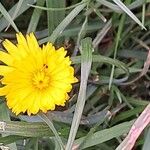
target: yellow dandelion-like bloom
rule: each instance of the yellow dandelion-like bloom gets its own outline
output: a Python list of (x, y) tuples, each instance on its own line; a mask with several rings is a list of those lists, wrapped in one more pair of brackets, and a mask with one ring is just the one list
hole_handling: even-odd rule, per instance
[(71, 91), (72, 87), (72, 83), (79, 81), (74, 77), (74, 69), (70, 66), (71, 64), (70, 58), (66, 56), (67, 51), (62, 47), (57, 50), (55, 48), (51, 43), (48, 43), (41, 48), (38, 43), (33, 33), (28, 34), (25, 38), (21, 33), (17, 33), (17, 44), (15, 45), (8, 40), (3, 41), (3, 45), (7, 51), (7, 52), (0, 51), (0, 59), (4, 64), (0, 64), (0, 74), (2, 77), (1, 81), (2, 85), (0, 89), (0, 96), (5, 96), (7, 103), (8, 107), (17, 115), (22, 112), (27, 112), (28, 115), (35, 114), (40, 111), (47, 112), (47, 110), (54, 110), (56, 105), (64, 106), (69, 97), (67, 93)]

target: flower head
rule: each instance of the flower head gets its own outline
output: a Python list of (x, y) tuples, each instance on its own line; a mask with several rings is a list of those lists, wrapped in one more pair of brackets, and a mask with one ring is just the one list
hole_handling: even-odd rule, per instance
[(40, 110), (47, 113), (47, 110), (54, 110), (56, 105), (64, 106), (69, 97), (67, 93), (71, 91), (72, 87), (72, 83), (79, 81), (74, 77), (74, 69), (70, 66), (71, 64), (70, 58), (66, 56), (67, 51), (62, 47), (57, 50), (55, 48), (51, 43), (48, 43), (41, 48), (38, 43), (33, 33), (28, 34), (25, 38), (21, 33), (17, 33), (17, 44), (15, 45), (8, 40), (3, 41), (3, 45), (7, 51), (7, 52), (0, 51), (0, 60), (4, 63), (0, 65), (0, 74), (2, 77), (1, 82), (3, 86), (0, 89), (0, 96), (5, 96), (7, 103), (8, 107), (17, 115), (22, 112), (27, 112), (29, 115), (38, 113)]

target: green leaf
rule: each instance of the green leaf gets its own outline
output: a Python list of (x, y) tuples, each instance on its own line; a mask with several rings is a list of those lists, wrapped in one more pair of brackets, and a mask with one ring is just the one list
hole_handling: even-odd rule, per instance
[[(51, 35), (54, 30), (65, 17), (65, 10), (60, 10), (62, 11), (47, 11), (48, 28), (49, 35)], [(63, 0), (46, 0), (46, 4), (47, 8), (53, 7), (56, 8), (64, 8), (65, 6), (65, 1)]]
[[(131, 121), (129, 122), (125, 122), (110, 128), (99, 131), (93, 134), (89, 140), (87, 140), (83, 148), (87, 148), (92, 146), (97, 145), (112, 139), (115, 138), (116, 138), (128, 132), (130, 128), (134, 122), (135, 121)], [(81, 137), (83, 138), (80, 138), (75, 141), (75, 145), (77, 146), (81, 144), (85, 137)]]
[(53, 133), (50, 131), (48, 126), (44, 123), (31, 123), (16, 121), (2, 121), (1, 124), (3, 124), (3, 128), (1, 125), (0, 132), (1, 133), (15, 135), (27, 137), (36, 137), (49, 136), (53, 136)]
[(73, 5), (66, 7), (61, 7), (63, 8), (59, 7), (42, 7), (38, 5), (34, 6), (36, 5), (30, 5), (29, 3), (29, 6), (39, 9), (43, 10), (52, 11), (59, 11), (71, 9), (83, 3), (84, 2), (80, 2), (78, 3), (77, 3)]
[(25, 137), (13, 135), (8, 135), (10, 136), (0, 137), (0, 143), (3, 143), (5, 145), (10, 144), (17, 141), (18, 140), (22, 140), (27, 139)]
[(133, 116), (135, 116), (139, 114), (143, 111), (145, 107), (142, 106), (141, 108), (141, 106), (127, 111), (125, 111), (119, 114), (113, 119), (112, 124), (115, 124), (119, 122), (127, 119)]
[[(17, 17), (16, 16), (18, 13), (22, 5), (24, 0), (19, 0), (19, 3), (18, 1), (16, 9), (12, 16), (12, 20), (13, 20)], [(7, 30), (9, 28), (10, 24), (10, 22), (6, 29)]]
[(142, 150), (149, 150), (150, 146), (150, 128), (148, 128), (147, 131), (145, 139), (144, 144), (142, 148)]
[(60, 35), (69, 24), (84, 8), (86, 5), (86, 3), (84, 3), (80, 5), (73, 9), (64, 19), (56, 28), (51, 35), (52, 36), (50, 36), (47, 38), (40, 40), (39, 43), (42, 44), (48, 41), (52, 42), (53, 44), (55, 41)]
[[(30, 20), (29, 27), (28, 25), (27, 33), (34, 32), (36, 29), (41, 15), (42, 11), (43, 10), (35, 9), (34, 10), (32, 16)], [(42, 6), (44, 5), (45, 1), (46, 0), (37, 0), (37, 5)]]
[(93, 51), (92, 43), (92, 39), (90, 38), (86, 38), (81, 41), (81, 81), (80, 86), (79, 93), (77, 101), (76, 106), (72, 123), (69, 135), (68, 141), (66, 146), (66, 150), (68, 150), (72, 149), (73, 143), (79, 126), (83, 110), (85, 104), (86, 96), (87, 82), (89, 74), (91, 69), (92, 59), (92, 49)]
[(44, 113), (40, 113), (38, 114), (41, 119), (45, 122), (46, 122), (46, 123), (54, 134), (59, 145), (60, 145), (61, 149), (64, 149), (64, 145), (61, 139), (61, 138), (58, 133), (54, 126), (53, 122), (49, 119), (51, 118), (48, 118)]
[[(92, 55), (92, 62), (98, 62), (105, 63), (116, 66), (117, 67), (123, 70), (126, 75), (123, 79), (124, 80), (126, 80), (127, 79), (129, 75), (129, 71), (127, 66), (123, 63), (122, 62), (115, 59), (115, 60), (111, 58), (105, 56), (99, 55)], [(77, 64), (81, 63), (81, 56), (77, 56), (75, 57), (71, 57), (72, 63), (73, 64)]]
[[(112, 3), (106, 0), (98, 0), (96, 1), (102, 4), (116, 12), (121, 13), (125, 12), (119, 7), (119, 6)], [(145, 3), (145, 0), (137, 0), (135, 1), (128, 6), (129, 9), (131, 10), (136, 8), (140, 6), (143, 6), (141, 5)], [(146, 4), (147, 3), (148, 3), (149, 0), (147, 0)]]
[(121, 9), (129, 15), (129, 17), (130, 17), (138, 24), (144, 29), (146, 30), (146, 29), (139, 19), (130, 11), (131, 10), (127, 8), (124, 4), (124, 3), (119, 0), (113, 0)]
[[(31, 7), (27, 5), (28, 3), (33, 4), (35, 3), (35, 0), (24, 0), (21, 6), (21, 7), (16, 15), (14, 19), (16, 18), (20, 15), (25, 11)], [(1, 17), (3, 18), (0, 18), (0, 31), (2, 31), (6, 26), (7, 28), (8, 23), (7, 19), (5, 17)], [(8, 15), (8, 12), (11, 17), (14, 13), (17, 7), (18, 3), (14, 5), (7, 13)], [(4, 10), (3, 14), (5, 12)], [(2, 11), (1, 9), (0, 11)]]
[(17, 27), (9, 14), (1, 3), (0, 4), (0, 11), (8, 22), (10, 23), (15, 30), (16, 32), (20, 32), (19, 31)]
[[(10, 121), (10, 118), (8, 109), (5, 103), (1, 103), (0, 106), (0, 120), (5, 121)], [(17, 150), (16, 144), (14, 143), (10, 144), (7, 146), (12, 150)], [(10, 134), (8, 133), (2, 133), (2, 137), (8, 136)], [(4, 128), (5, 124), (6, 123), (1, 122), (1, 124), (2, 130)]]
[(92, 136), (99, 126), (109, 117), (110, 117), (110, 113), (108, 112), (104, 114), (100, 117), (102, 118), (99, 118), (99, 120), (94, 126), (94, 128), (93, 126), (87, 134), (85, 138), (81, 144), (80, 143), (79, 149), (83, 148), (84, 146), (85, 144), (86, 146), (86, 142), (90, 140), (92, 137)]

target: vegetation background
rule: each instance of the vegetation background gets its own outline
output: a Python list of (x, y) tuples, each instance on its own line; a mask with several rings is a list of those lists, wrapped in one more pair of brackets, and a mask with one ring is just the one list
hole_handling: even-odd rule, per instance
[[(16, 116), (9, 111), (2, 96), (0, 103), (0, 131), (1, 135), (0, 140), (0, 145), (1, 149), (19, 150), (57, 150), (65, 148), (67, 150), (73, 149), (102, 150), (115, 150), (120, 145), (126, 136), (134, 122), (149, 103), (150, 93), (149, 59), (150, 29), (150, 0), (59, 0), (0, 0), (0, 38), (2, 42), (6, 38), (14, 42), (16, 41), (15, 34), (18, 32), (27, 33), (34, 32), (40, 44), (51, 42), (58, 47), (64, 46), (72, 60), (75, 69), (76, 77), (81, 81), (73, 86), (75, 87), (70, 94), (71, 98), (64, 108), (59, 107), (54, 111), (29, 117), (25, 114)], [(134, 146), (134, 150), (150, 150), (150, 129), (147, 127), (142, 133)], [(141, 121), (141, 126), (145, 123)], [(129, 150), (127, 147), (125, 150)]]

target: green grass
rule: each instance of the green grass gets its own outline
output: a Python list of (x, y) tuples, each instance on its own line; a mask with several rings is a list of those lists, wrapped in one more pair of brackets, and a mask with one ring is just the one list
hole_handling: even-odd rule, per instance
[[(60, 0), (30, 0), (8, 1), (2, 0), (0, 3), (0, 37), (2, 41), (7, 38), (15, 42), (15, 36), (16, 32), (29, 33), (34, 32), (40, 44), (50, 42), (58, 47), (66, 45), (68, 46), (67, 50), (76, 71), (76, 76), (80, 82), (72, 86), (74, 87), (70, 95), (71, 99), (66, 105), (66, 107), (53, 111), (49, 111), (47, 115), (41, 114), (33, 116), (27, 116), (24, 114), (16, 116), (7, 108), (3, 97), (1, 97), (0, 104), (0, 137), (1, 149), (5, 146), (13, 150), (57, 150), (61, 149), (70, 150), (76, 148), (90, 150), (114, 150), (120, 145), (134, 122), (139, 116), (149, 102), (150, 94), (150, 83), (149, 70), (141, 77), (139, 78), (146, 60), (150, 43), (150, 21), (149, 17), (150, 9), (150, 0), (95, 0), (74, 0), (70, 1)], [(143, 148), (143, 150), (148, 150), (150, 145), (148, 141), (150, 135), (149, 128), (145, 128), (144, 132), (136, 142), (135, 149), (139, 150)]]

